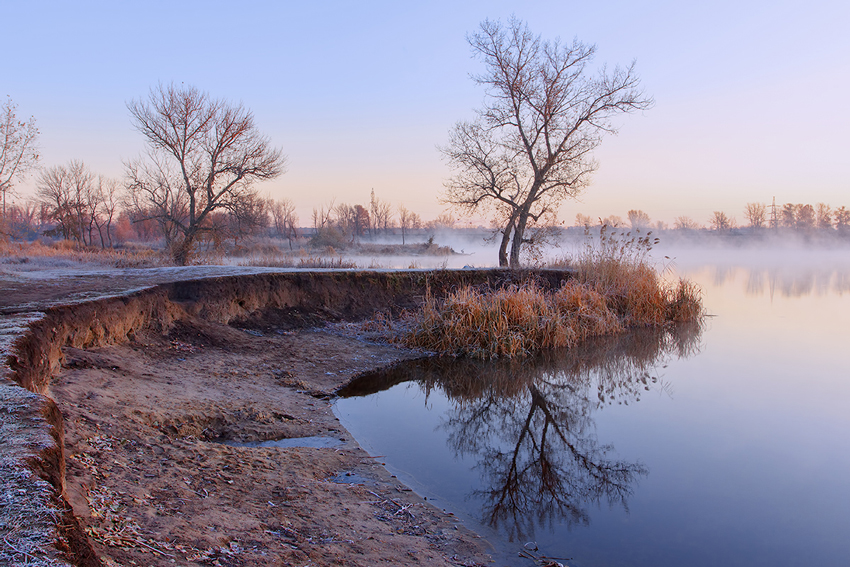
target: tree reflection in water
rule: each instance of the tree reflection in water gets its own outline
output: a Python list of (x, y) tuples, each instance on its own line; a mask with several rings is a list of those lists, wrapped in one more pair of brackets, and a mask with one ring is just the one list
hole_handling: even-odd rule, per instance
[(588, 507), (603, 502), (628, 509), (627, 501), (637, 480), (649, 472), (639, 463), (615, 459), (612, 446), (597, 441), (592, 413), (601, 406), (616, 403), (627, 404), (640, 399), (641, 394), (654, 388), (665, 388), (654, 373), (672, 357), (688, 357), (699, 350), (700, 328), (696, 325), (643, 329), (621, 335), (594, 340), (565, 352), (546, 354), (532, 360), (482, 361), (463, 359), (423, 359), (365, 378), (338, 393), (343, 396), (364, 395), (413, 379), (428, 393), (439, 387), (455, 404), (442, 426), (456, 455), (475, 457), (483, 486), (469, 496), (483, 501), (482, 520), (496, 528), (503, 528), (512, 541), (533, 534), (536, 526), (589, 524)]

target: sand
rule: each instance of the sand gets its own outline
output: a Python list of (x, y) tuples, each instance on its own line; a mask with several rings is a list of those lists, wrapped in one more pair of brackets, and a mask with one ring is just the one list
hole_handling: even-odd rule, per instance
[[(65, 419), (68, 498), (105, 565), (159, 565), (192, 564), (233, 566), (264, 565), (468, 565), (487, 564), (487, 543), (458, 523), (453, 516), (431, 506), (390, 475), (379, 460), (366, 454), (332, 414), (332, 392), (362, 372), (416, 356), (414, 352), (362, 340), (335, 327), (294, 330), (244, 329), (194, 320), (179, 323), (166, 335), (146, 331), (125, 344), (86, 350), (66, 348), (63, 368), (49, 387)], [(331, 447), (250, 447), (237, 444), (314, 436), (324, 437)]]

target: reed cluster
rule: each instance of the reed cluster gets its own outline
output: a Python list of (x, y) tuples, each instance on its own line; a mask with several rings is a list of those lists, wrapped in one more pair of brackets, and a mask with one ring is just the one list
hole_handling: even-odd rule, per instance
[(569, 347), (588, 337), (613, 333), (622, 330), (621, 323), (607, 305), (605, 299), (589, 287), (575, 282), (568, 282), (555, 292), (544, 291), (534, 281), (501, 289), (484, 291), (471, 287), (464, 287), (439, 302), (429, 294), (421, 311), (413, 316), (416, 320), (403, 340), (406, 344), (451, 355), (479, 358), (516, 357), (527, 356), (539, 350)]
[(603, 231), (601, 241), (584, 251), (570, 262), (575, 276), (555, 290), (545, 290), (533, 281), (496, 290), (482, 290), (470, 287), (461, 288), (440, 301), (428, 294), (422, 309), (413, 315), (402, 341), (407, 345), (431, 350), (443, 354), (476, 358), (523, 357), (542, 350), (570, 347), (589, 338), (621, 332), (628, 327), (664, 325), (671, 322), (701, 321), (703, 314), (701, 292), (695, 284), (686, 280), (670, 283), (664, 280), (646, 259), (652, 243), (647, 236), (614, 237)]
[(324, 257), (326, 256), (287, 253), (271, 254), (266, 254), (256, 256), (240, 261), (238, 265), (253, 267), (295, 268), (302, 269), (352, 269), (358, 267), (356, 262), (344, 258), (340, 256), (336, 257)]
[(598, 238), (590, 237), (584, 249), (573, 258), (566, 261), (575, 271), (575, 277), (577, 281), (590, 287), (605, 297), (609, 306), (627, 326), (658, 325), (668, 322), (696, 321), (703, 317), (701, 291), (697, 285), (685, 279), (670, 282), (664, 279), (649, 260), (649, 252), (658, 240), (651, 238), (651, 232), (642, 235), (640, 231), (619, 233), (602, 226)]

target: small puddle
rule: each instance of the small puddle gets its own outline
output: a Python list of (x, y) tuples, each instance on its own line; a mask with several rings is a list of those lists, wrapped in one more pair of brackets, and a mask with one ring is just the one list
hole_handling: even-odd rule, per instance
[(315, 448), (329, 448), (338, 446), (344, 443), (338, 439), (330, 437), (314, 436), (308, 437), (288, 438), (275, 440), (271, 440), (251, 442), (246, 442), (231, 440), (222, 441), (222, 444), (235, 447), (264, 448), (272, 447), (277, 448), (294, 448), (298, 447)]

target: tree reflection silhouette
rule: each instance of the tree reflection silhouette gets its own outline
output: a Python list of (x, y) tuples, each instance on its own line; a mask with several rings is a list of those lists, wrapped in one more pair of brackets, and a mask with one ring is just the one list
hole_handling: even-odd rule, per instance
[(429, 395), (433, 388), (441, 388), (455, 405), (441, 426), (447, 432), (447, 442), (457, 455), (475, 457), (483, 486), (468, 496), (483, 501), (482, 521), (505, 530), (511, 540), (530, 536), (538, 526), (589, 524), (589, 507), (603, 503), (628, 509), (628, 500), (638, 479), (649, 472), (640, 463), (615, 459), (613, 447), (597, 441), (592, 411), (606, 404), (634, 402), (649, 389), (663, 386), (653, 371), (671, 358), (691, 356), (700, 349), (701, 329), (698, 325), (643, 329), (617, 336), (597, 339), (565, 352), (546, 354), (532, 360), (481, 361), (466, 359), (421, 359), (366, 378), (339, 393), (344, 396), (363, 395), (412, 379), (418, 382)]

